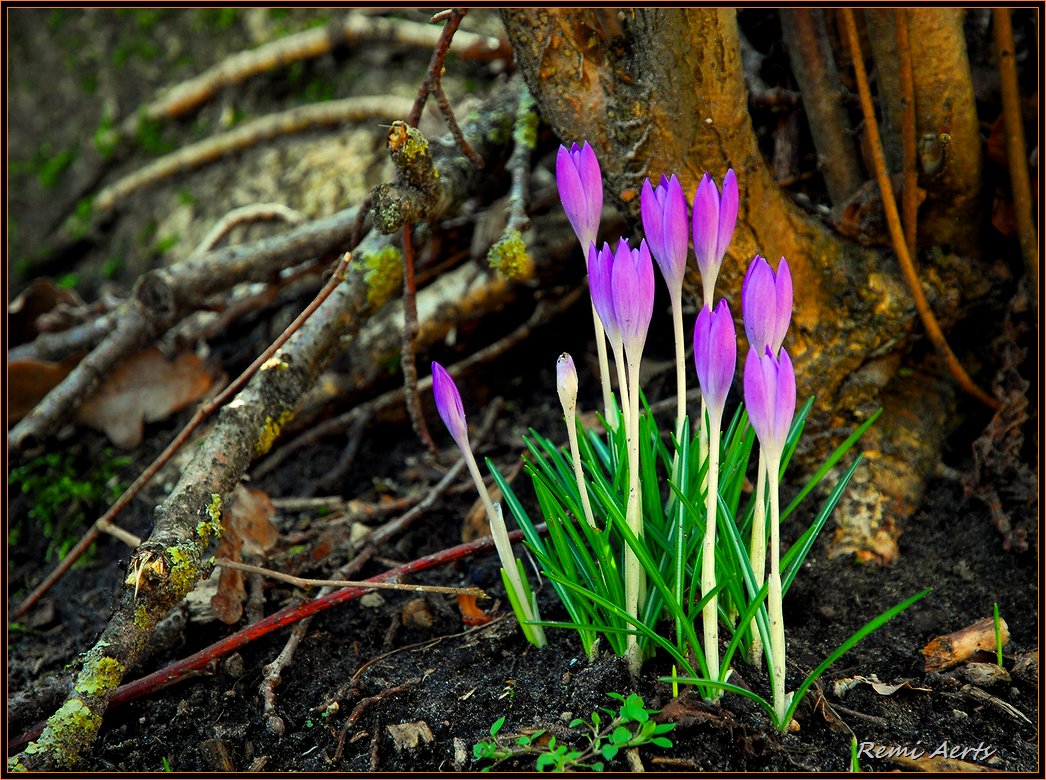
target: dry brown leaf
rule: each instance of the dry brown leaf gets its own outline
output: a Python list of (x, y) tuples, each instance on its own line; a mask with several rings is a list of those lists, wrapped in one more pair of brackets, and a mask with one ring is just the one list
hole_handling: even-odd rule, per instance
[(833, 684), (833, 690), (836, 696), (840, 697), (845, 693), (860, 684), (868, 685), (879, 694), (883, 696), (890, 696), (900, 691), (932, 692), (931, 688), (915, 686), (908, 679), (896, 684), (887, 684), (882, 682), (874, 675), (867, 677), (859, 675), (838, 680)]
[(156, 347), (150, 347), (135, 354), (123, 363), (104, 380), (102, 385), (81, 405), (77, 420), (93, 428), (104, 431), (113, 443), (125, 449), (132, 449), (141, 443), (144, 423), (161, 420), (202, 397), (212, 385), (213, 379), (200, 358), (191, 353), (181, 353), (170, 363)]
[[(278, 540), (278, 531), (273, 522), (276, 510), (267, 494), (260, 490), (246, 487), (240, 484), (233, 492), (222, 518), (224, 532), (216, 553), (217, 557), (240, 562), (242, 553), (262, 559)], [(211, 598), (211, 604), (218, 618), (229, 625), (235, 623), (241, 618), (246, 595), (243, 572), (223, 566), (219, 576), (217, 593)]]
[(11, 423), (17, 422), (27, 414), (56, 386), (67, 376), (82, 358), (83, 353), (77, 353), (58, 363), (32, 359), (12, 361), (8, 366), (7, 379), (8, 395), (8, 412)]
[(8, 329), (9, 346), (14, 346), (32, 341), (40, 332), (36, 319), (60, 305), (68, 307), (81, 307), (85, 304), (75, 291), (59, 287), (49, 279), (44, 278), (35, 280), (8, 305)]

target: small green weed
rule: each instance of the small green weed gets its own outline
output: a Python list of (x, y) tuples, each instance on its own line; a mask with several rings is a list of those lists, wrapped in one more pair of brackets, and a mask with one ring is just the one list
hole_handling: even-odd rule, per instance
[(35, 533), (47, 540), (46, 560), (50, 561), (62, 558), (77, 541), (86, 523), (88, 510), (94, 510), (104, 503), (110, 503), (120, 496), (127, 485), (119, 478), (118, 470), (132, 462), (129, 456), (115, 456), (110, 448), (106, 448), (99, 463), (85, 473), (79, 473), (73, 452), (69, 450), (49, 453), (11, 471), (8, 478), (9, 485), (18, 487), (23, 494), (29, 494), (34, 502), (27, 515), (36, 522), (32, 530), (25, 524), (12, 524), (8, 537), (9, 545), (23, 540), (22, 533)]
[(673, 742), (663, 735), (675, 728), (673, 723), (656, 724), (650, 718), (659, 711), (646, 708), (642, 698), (636, 694), (624, 695), (609, 692), (608, 696), (622, 703), (617, 710), (601, 707), (601, 711), (611, 718), (605, 722), (599, 712), (593, 712), (589, 720), (578, 718), (571, 721), (569, 727), (580, 731), (587, 744), (582, 749), (575, 749), (551, 736), (543, 740), (547, 732), (543, 730), (517, 737), (513, 744), (504, 744), (496, 739), (506, 720), (504, 716), (495, 721), (489, 729), (491, 740), (481, 740), (473, 746), (474, 760), (494, 762), (480, 771), (486, 772), (509, 759), (536, 756), (536, 770), (559, 772), (587, 769), (599, 772), (624, 749), (650, 744), (664, 748), (672, 748)]

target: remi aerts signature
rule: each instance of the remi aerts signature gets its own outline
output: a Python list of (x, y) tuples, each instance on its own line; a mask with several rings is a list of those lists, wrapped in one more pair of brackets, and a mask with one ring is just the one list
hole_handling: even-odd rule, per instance
[(859, 743), (857, 758), (863, 757), (880, 759), (891, 758), (902, 758), (919, 759), (923, 757), (953, 759), (973, 761), (983, 761), (996, 754), (997, 749), (982, 742), (976, 747), (953, 744), (946, 740), (931, 751), (929, 747), (917, 745), (884, 745), (869, 741)]

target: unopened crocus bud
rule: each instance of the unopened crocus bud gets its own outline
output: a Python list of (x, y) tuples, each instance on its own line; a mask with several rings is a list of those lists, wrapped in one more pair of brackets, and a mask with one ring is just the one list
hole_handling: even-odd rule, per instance
[(722, 298), (714, 311), (706, 305), (702, 309), (695, 324), (694, 337), (694, 350), (695, 364), (701, 390), (710, 415), (714, 419), (721, 416), (731, 386), (736, 365), (736, 340), (734, 323), (726, 300)]
[(715, 183), (707, 173), (703, 177), (695, 193), (692, 217), (694, 250), (702, 279), (705, 303), (711, 305), (716, 280), (735, 228), (738, 208), (738, 190), (736, 176), (730, 168), (724, 178), (721, 196)]
[(557, 185), (564, 210), (583, 248), (596, 241), (603, 203), (603, 190), (600, 166), (592, 148), (586, 140), (581, 148), (574, 142), (569, 150), (561, 144), (557, 156), (556, 169)]
[(653, 266), (649, 249), (644, 239), (638, 249), (631, 249), (627, 240), (621, 238), (614, 254), (612, 280), (614, 311), (625, 349), (638, 354), (642, 354), (653, 310), (654, 290)]
[(594, 243), (589, 245), (588, 256), (588, 270), (590, 293), (594, 307), (608, 337), (612, 344), (620, 341), (621, 335), (614, 306), (613, 279), (614, 253), (605, 241), (602, 249), (597, 249)]
[(557, 361), (557, 390), (565, 414), (568, 418), (573, 415), (576, 409), (578, 386), (578, 378), (574, 362), (570, 354), (562, 352)]
[(434, 398), (437, 410), (440, 416), (454, 440), (463, 451), (469, 448), (467, 425), (461, 397), (454, 381), (448, 372), (438, 362), (432, 362), (432, 384)]
[(782, 348), (776, 357), (767, 346), (761, 354), (752, 348), (748, 353), (744, 374), (744, 397), (749, 419), (762, 447), (774, 457), (780, 458), (794, 416), (796, 400), (796, 384), (793, 366), (786, 349)]
[(687, 205), (681, 184), (676, 176), (662, 177), (660, 183), (654, 188), (648, 178), (644, 184), (641, 195), (641, 213), (644, 231), (651, 254), (658, 264), (671, 293), (678, 294), (681, 289), (686, 267), (689, 246)]
[(751, 348), (762, 354), (767, 346), (775, 356), (781, 347), (790, 322), (793, 302), (793, 290), (789, 267), (783, 256), (776, 273), (762, 256), (756, 255), (747, 272), (742, 286), (742, 310), (746, 334)]

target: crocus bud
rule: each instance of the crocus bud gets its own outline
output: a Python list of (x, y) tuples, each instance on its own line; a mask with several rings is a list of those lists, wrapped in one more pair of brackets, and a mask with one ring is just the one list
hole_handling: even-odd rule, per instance
[(557, 390), (565, 414), (568, 418), (574, 414), (576, 407), (578, 388), (578, 379), (574, 361), (569, 353), (562, 353), (557, 360)]
[(586, 140), (581, 148), (574, 142), (569, 151), (561, 144), (557, 156), (556, 169), (557, 185), (564, 210), (583, 248), (587, 248), (597, 237), (603, 202), (603, 190), (601, 173), (597, 157)]
[(644, 239), (638, 249), (631, 249), (627, 240), (622, 237), (614, 254), (612, 278), (614, 309), (617, 322), (625, 348), (638, 354), (642, 352), (653, 311), (654, 289), (653, 266), (649, 249)]
[(614, 255), (608, 243), (604, 242), (602, 249), (597, 249), (594, 243), (589, 245), (588, 256), (588, 270), (590, 293), (597, 314), (612, 344), (621, 340), (621, 334), (614, 306), (613, 285), (613, 277)]
[(448, 372), (438, 362), (432, 362), (432, 383), (434, 398), (437, 410), (440, 416), (454, 440), (462, 451), (469, 449), (468, 435), (465, 415), (461, 398), (455, 383)]
[(673, 174), (669, 179), (663, 176), (657, 187), (652, 187), (648, 178), (644, 184), (641, 195), (641, 213), (644, 230), (651, 254), (658, 264), (670, 291), (675, 295), (680, 291), (685, 273), (689, 242), (687, 208), (686, 200), (679, 179)]
[(745, 403), (749, 418), (762, 448), (774, 457), (780, 457), (794, 416), (796, 400), (796, 385), (793, 367), (786, 349), (782, 348), (776, 358), (767, 345), (762, 354), (753, 348), (748, 352), (744, 374), (744, 389)]
[(705, 173), (695, 193), (692, 218), (694, 250), (702, 278), (705, 302), (710, 306), (718, 273), (735, 228), (738, 208), (738, 191), (736, 178), (733, 169), (729, 169), (724, 177), (722, 195), (709, 175)]
[(697, 374), (702, 393), (711, 415), (721, 415), (731, 386), (736, 365), (736, 340), (734, 323), (726, 300), (722, 298), (714, 311), (707, 306), (703, 307), (696, 320), (694, 334), (694, 354)]
[(762, 355), (768, 345), (772, 353), (776, 355), (780, 349), (790, 322), (793, 302), (793, 286), (787, 261), (782, 257), (776, 274), (764, 258), (757, 254), (747, 270), (742, 289), (742, 310), (745, 330), (750, 346)]

